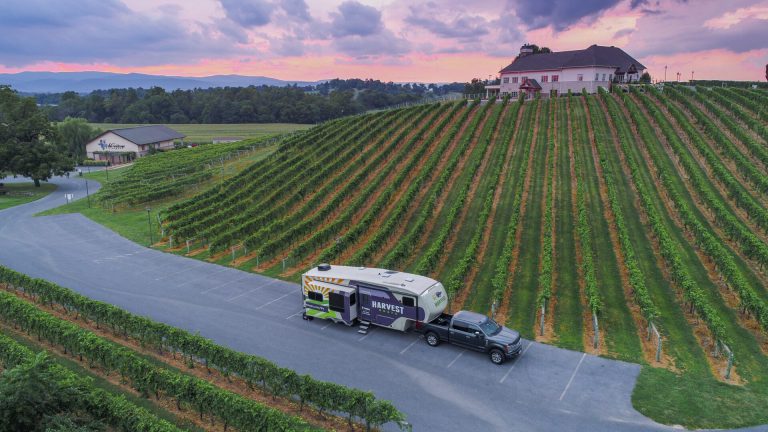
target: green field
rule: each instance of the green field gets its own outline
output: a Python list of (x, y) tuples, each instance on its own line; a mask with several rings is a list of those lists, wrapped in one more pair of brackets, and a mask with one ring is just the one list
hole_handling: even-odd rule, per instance
[[(279, 134), (308, 129), (314, 125), (282, 123), (267, 123), (263, 124), (167, 124), (165, 125), (186, 135), (185, 142), (190, 143), (207, 143), (211, 142), (213, 138), (222, 137), (238, 137), (244, 139), (257, 138), (269, 135)], [(95, 128), (106, 130), (139, 126), (147, 126), (143, 124), (92, 123), (90, 125)]]
[[(638, 410), (660, 422), (696, 427), (735, 427), (768, 423), (768, 234), (768, 160), (767, 93), (753, 90), (668, 87), (663, 92), (650, 87), (630, 93), (570, 96), (552, 100), (487, 104), (434, 104), (334, 120), (286, 140), (272, 153), (211, 187), (185, 199), (169, 199), (161, 212), (164, 231), (178, 243), (189, 239), (194, 257), (294, 281), (312, 264), (323, 262), (403, 269), (432, 276), (446, 284), (454, 310), (462, 308), (491, 313), (529, 338), (645, 365), (632, 400)], [(651, 322), (659, 330), (663, 343), (660, 363), (655, 360), (655, 343), (647, 337)], [(733, 352), (733, 367), (727, 372), (726, 348)], [(546, 332), (539, 333), (543, 307)]]
[(31, 202), (41, 198), (56, 190), (56, 185), (50, 183), (42, 182), (40, 187), (35, 187), (33, 183), (5, 183), (0, 180), (4, 185), (0, 190), (5, 191), (5, 194), (0, 194), (0, 210)]

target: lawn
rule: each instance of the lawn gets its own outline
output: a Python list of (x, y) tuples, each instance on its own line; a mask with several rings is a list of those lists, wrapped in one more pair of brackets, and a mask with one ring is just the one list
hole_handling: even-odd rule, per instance
[[(0, 194), (0, 210), (12, 207), (34, 201), (48, 195), (56, 189), (56, 185), (49, 183), (41, 183), (41, 187), (35, 187), (33, 182), (27, 183), (4, 183), (4, 185), (0, 190), (8, 192), (5, 194)], [(1, 179), (0, 183), (3, 183)]]
[[(214, 137), (236, 137), (244, 139), (261, 137), (267, 135), (273, 135), (292, 132), (298, 130), (307, 129), (315, 125), (306, 124), (274, 123), (254, 124), (167, 124), (165, 125), (186, 135), (185, 142), (192, 143), (210, 143)], [(139, 126), (147, 126), (140, 124), (93, 123), (90, 126), (107, 131), (106, 130)]]

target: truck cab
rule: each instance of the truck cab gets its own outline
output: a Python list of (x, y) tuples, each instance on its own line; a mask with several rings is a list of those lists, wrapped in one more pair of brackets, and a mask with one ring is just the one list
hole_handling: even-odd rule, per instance
[(424, 334), (426, 342), (431, 346), (436, 346), (443, 342), (448, 342), (461, 347), (488, 354), (493, 363), (500, 364), (509, 359), (516, 357), (521, 351), (522, 345), (519, 333), (500, 325), (490, 318), (484, 315), (468, 311), (461, 311), (453, 315), (443, 314), (432, 322), (421, 325), (418, 329)]

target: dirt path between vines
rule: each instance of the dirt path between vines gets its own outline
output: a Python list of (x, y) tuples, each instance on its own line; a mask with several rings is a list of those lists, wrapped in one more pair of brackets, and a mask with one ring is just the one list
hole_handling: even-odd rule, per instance
[(525, 227), (524, 222), (531, 182), (538, 130), (538, 121), (541, 109), (541, 104), (537, 104), (537, 110), (533, 122), (534, 128), (531, 136), (527, 169), (522, 191), (519, 217), (518, 222), (518, 226), (515, 233), (515, 242), (509, 266), (507, 269), (507, 285), (504, 291), (501, 303), (496, 315), (496, 320), (504, 325), (508, 316), (511, 297), (513, 288), (512, 283), (513, 278), (516, 271), (520, 253), (522, 231)]
[[(3, 285), (3, 289), (21, 299), (33, 304), (38, 308), (56, 317), (74, 324), (81, 328), (92, 332), (102, 338), (131, 349), (140, 355), (150, 357), (178, 370), (182, 373), (204, 380), (220, 388), (240, 395), (290, 415), (300, 417), (309, 423), (330, 430), (350, 430), (347, 419), (327, 414), (323, 415), (307, 405), (301, 412), (297, 402), (287, 398), (274, 397), (269, 393), (256, 387), (251, 390), (245, 380), (232, 376), (226, 377), (214, 368), (208, 368), (196, 359), (191, 369), (187, 358), (182, 358), (180, 353), (171, 353), (165, 350), (161, 354), (157, 351), (143, 346), (136, 340), (118, 335), (103, 326), (97, 327), (93, 321), (87, 321), (77, 316), (73, 316), (60, 306), (50, 306), (38, 303), (18, 292), (9, 290)], [(176, 409), (175, 399), (170, 396), (165, 399), (166, 403), (161, 404), (164, 408), (180, 417), (190, 420), (207, 430), (211, 430), (211, 425), (199, 422), (199, 416), (194, 410), (180, 411)], [(79, 361), (76, 357), (66, 356), (70, 359), (77, 361), (84, 367), (97, 373), (104, 378), (126, 390), (138, 395), (129, 385), (121, 383), (119, 374), (107, 375), (98, 368), (90, 368), (87, 361)], [(354, 430), (365, 430), (363, 425), (353, 423)], [(45, 343), (32, 340), (36, 345)], [(57, 346), (56, 352), (63, 353)]]
[[(491, 232), (493, 227), (498, 207), (504, 187), (505, 181), (509, 171), (509, 167), (514, 148), (506, 143), (501, 143), (501, 145), (506, 145), (505, 153), (501, 173), (497, 182), (493, 187), (495, 189), (492, 206), (487, 222), (484, 228), (478, 254), (475, 265), (471, 267), (469, 274), (465, 278), (465, 282), (455, 299), (451, 305), (453, 310), (460, 310), (465, 304), (474, 284), (481, 265), (484, 259), (486, 254)], [(503, 127), (507, 112), (506, 108), (505, 111), (497, 124), (497, 126), (491, 138), (491, 142), (495, 144), (498, 139), (498, 135)]]

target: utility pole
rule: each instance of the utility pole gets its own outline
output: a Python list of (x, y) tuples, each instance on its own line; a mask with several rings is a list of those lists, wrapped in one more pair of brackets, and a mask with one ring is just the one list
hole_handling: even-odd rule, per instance
[(691, 74), (691, 84), (693, 84), (694, 76), (694, 72), (692, 69)]
[(665, 65), (664, 68), (664, 79), (665, 83), (667, 79), (667, 67), (669, 66)]

